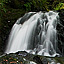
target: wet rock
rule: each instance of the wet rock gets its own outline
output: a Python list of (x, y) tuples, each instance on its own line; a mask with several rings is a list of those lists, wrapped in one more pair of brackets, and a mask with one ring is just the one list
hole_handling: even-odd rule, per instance
[(47, 58), (43, 58), (42, 64), (43, 63), (44, 64), (48, 64), (48, 62)]
[(36, 56), (32, 59), (38, 64), (43, 64), (40, 58), (41, 57)]
[(62, 11), (61, 9), (59, 13), (60, 19), (63, 23), (64, 19), (64, 9)]
[(57, 30), (57, 34), (58, 38), (57, 43), (58, 41), (58, 46), (60, 50), (57, 52), (62, 52), (60, 53), (63, 57), (64, 55), (64, 42), (63, 44), (64, 40), (64, 10), (60, 10), (59, 13), (59, 17), (60, 21), (58, 21)]
[(38, 64), (32, 61), (30, 61), (30, 64)]
[(18, 54), (20, 56), (27, 56), (27, 52), (25, 51), (20, 51), (15, 53)]
[(57, 64), (55, 62), (51, 62), (50, 64)]

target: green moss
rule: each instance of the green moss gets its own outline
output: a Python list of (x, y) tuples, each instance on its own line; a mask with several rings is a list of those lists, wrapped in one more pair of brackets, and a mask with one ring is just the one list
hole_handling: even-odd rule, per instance
[(53, 59), (57, 60), (55, 61), (58, 63), (64, 64), (64, 58), (62, 57), (58, 57), (60, 58), (57, 57)]

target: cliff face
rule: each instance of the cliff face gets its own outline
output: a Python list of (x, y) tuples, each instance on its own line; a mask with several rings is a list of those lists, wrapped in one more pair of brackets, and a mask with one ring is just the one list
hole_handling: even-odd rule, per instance
[(60, 10), (59, 13), (60, 21), (57, 26), (58, 34), (58, 45), (63, 54), (62, 54), (64, 57), (64, 10)]

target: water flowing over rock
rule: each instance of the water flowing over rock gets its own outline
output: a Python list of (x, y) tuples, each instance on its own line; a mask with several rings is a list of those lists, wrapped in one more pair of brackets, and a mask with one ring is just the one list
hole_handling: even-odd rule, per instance
[(59, 56), (61, 52), (59, 51), (58, 44), (57, 39), (58, 41), (57, 32), (57, 28), (56, 30), (57, 24), (59, 21), (59, 16), (57, 12), (50, 11), (45, 13), (39, 12), (35, 13), (37, 12), (32, 12), (26, 13), (23, 17), (19, 18), (15, 24), (14, 24), (10, 34), (9, 37), (7, 48), (5, 52), (6, 53), (14, 53), (18, 51), (26, 51), (32, 54), (36, 54), (40, 55), (53, 57), (58, 56)]

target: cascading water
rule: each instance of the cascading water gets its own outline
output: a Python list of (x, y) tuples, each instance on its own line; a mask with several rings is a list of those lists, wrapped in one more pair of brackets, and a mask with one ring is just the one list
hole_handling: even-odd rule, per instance
[(7, 48), (5, 52), (6, 53), (14, 53), (18, 51), (26, 51), (30, 53), (41, 55), (45, 56), (49, 56), (53, 57), (57, 55), (59, 55), (59, 51), (57, 43), (57, 30), (56, 29), (57, 23), (59, 19), (58, 13), (51, 11), (50, 12), (44, 13), (40, 12), (36, 13), (37, 12), (32, 12), (26, 13), (23, 17), (18, 19), (16, 23), (14, 25), (12, 29), (10, 34), (8, 43)]

